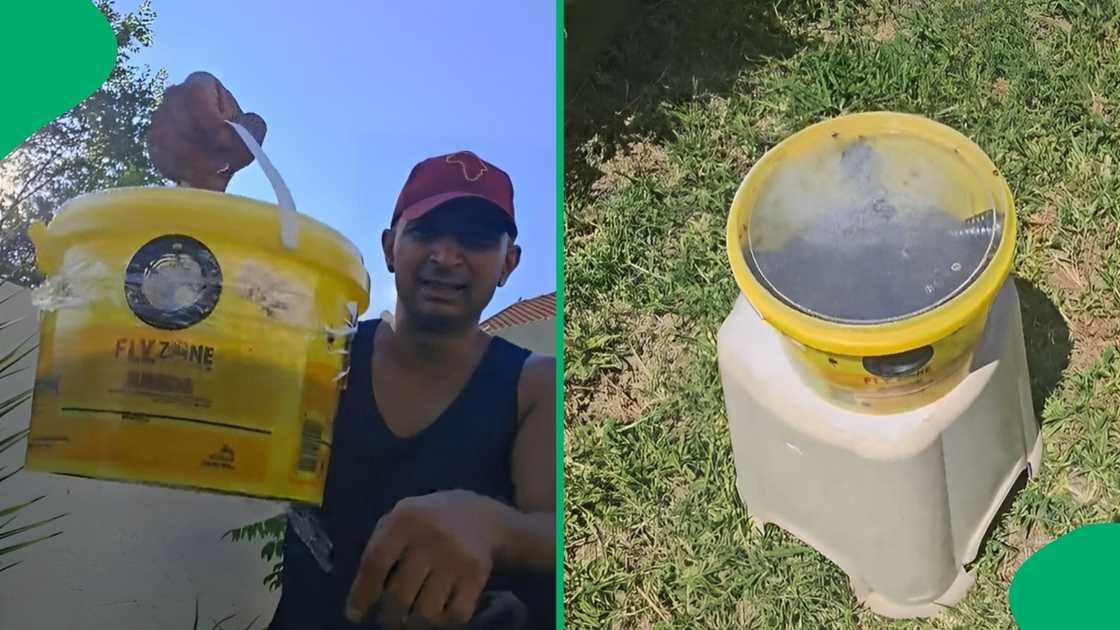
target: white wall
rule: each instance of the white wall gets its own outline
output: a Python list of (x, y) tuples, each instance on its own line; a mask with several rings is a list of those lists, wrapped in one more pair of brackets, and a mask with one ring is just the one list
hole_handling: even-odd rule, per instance
[(499, 330), (495, 334), (511, 342), (543, 355), (556, 356), (556, 328), (555, 320), (551, 318)]
[[(0, 629), (70, 630), (190, 628), (197, 596), (200, 610), (199, 628), (210, 630), (215, 621), (232, 613), (238, 616), (224, 627), (243, 629), (254, 616), (261, 615), (252, 628), (265, 628), (274, 610), (279, 593), (269, 592), (261, 582), (269, 567), (260, 558), (257, 541), (234, 543), (219, 538), (227, 530), (280, 513), (279, 505), (225, 496), (22, 472), (0, 484), (0, 509), (45, 493), (46, 498), (28, 508), (11, 527), (65, 512), (69, 514), (41, 533), (62, 530), (61, 535), (2, 558), (0, 564), (21, 559), (22, 564), (0, 574)], [(29, 334), (37, 334), (36, 315), (27, 291), (3, 284), (0, 298), (18, 290), (20, 294), (0, 307), (0, 322), (23, 316), (22, 323), (0, 332), (0, 354)], [(30, 369), (0, 381), (0, 400), (33, 385), (35, 355), (24, 360)], [(30, 420), (30, 404), (25, 404), (0, 424), (0, 436), (26, 427)], [(8, 471), (24, 462), (23, 443), (0, 456), (0, 463)], [(0, 546), (14, 541), (6, 538)]]

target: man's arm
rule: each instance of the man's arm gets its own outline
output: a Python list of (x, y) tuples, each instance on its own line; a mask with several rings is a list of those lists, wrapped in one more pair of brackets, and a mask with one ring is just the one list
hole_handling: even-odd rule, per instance
[(525, 365), (518, 388), (520, 422), (511, 460), (516, 506), (511, 506), (489, 497), (462, 490), (443, 491), (405, 499), (379, 521), (366, 548), (348, 599), (347, 617), (358, 624), (375, 602), (381, 602), (386, 627), (395, 627), (390, 611), (411, 611), (438, 625), (449, 621), (464, 624), (472, 618), (479, 596), (494, 568), (548, 572), (555, 570), (556, 547), (555, 440), (555, 360), (532, 355)]
[(556, 368), (554, 359), (532, 354), (523, 368), (518, 391), (520, 418), (519, 430), (513, 448), (511, 466), (517, 509), (506, 510), (495, 560), (499, 567), (547, 571), (555, 568), (556, 454)]

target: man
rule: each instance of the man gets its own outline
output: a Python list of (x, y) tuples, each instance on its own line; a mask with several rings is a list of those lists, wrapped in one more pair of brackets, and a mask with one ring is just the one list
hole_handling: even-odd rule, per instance
[[(551, 627), (555, 563), (555, 362), (486, 334), (479, 329), (480, 314), (520, 262), (511, 183), (503, 171), (466, 151), (423, 161), (412, 170), (382, 237), (385, 263), (395, 278), (398, 300), (393, 322), (363, 321), (352, 341), (350, 376), (337, 414), (324, 503), (318, 516), (333, 546), (330, 571), (323, 570), (290, 525), (286, 537), (281, 600), (271, 626), (275, 630), (311, 630), (360, 627), (361, 622), (392, 627), (443, 627), (466, 624), (474, 616), (483, 591), (512, 591), (531, 607), (533, 628)], [(234, 173), (252, 162), (251, 154), (225, 121), (239, 122), (262, 142), (267, 129), (262, 117), (242, 111), (230, 92), (212, 75), (194, 72), (183, 84), (170, 87), (152, 121), (149, 143), (153, 163), (169, 179), (194, 187), (223, 192)]]

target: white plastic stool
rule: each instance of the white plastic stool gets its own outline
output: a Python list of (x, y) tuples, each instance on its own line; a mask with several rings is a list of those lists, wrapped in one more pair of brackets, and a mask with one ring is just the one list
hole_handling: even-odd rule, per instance
[(1008, 278), (994, 303), (969, 375), (947, 395), (917, 410), (891, 415), (864, 415), (833, 406), (803, 383), (786, 357), (779, 332), (763, 321), (742, 295), (718, 333), (718, 354), (736, 467), (738, 491), (756, 528), (773, 522), (821, 552), (848, 574), (857, 599), (879, 614), (899, 618), (931, 616), (963, 599), (976, 577), (963, 567), (974, 559), (984, 533), (1023, 470), (1033, 477), (1039, 469), (1043, 445), (1033, 410), (1019, 302), (1012, 277)]

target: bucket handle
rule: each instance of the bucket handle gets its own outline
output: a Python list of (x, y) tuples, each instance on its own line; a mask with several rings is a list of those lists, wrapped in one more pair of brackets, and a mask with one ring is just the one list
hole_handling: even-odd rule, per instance
[(289, 250), (294, 250), (298, 245), (298, 213), (290, 191), (280, 174), (271, 162), (260, 145), (245, 127), (233, 121), (226, 121), (240, 137), (263, 170), (275, 193), (280, 210), (281, 238), (284, 247)]
[[(285, 249), (294, 250), (298, 245), (299, 220), (293, 197), (282, 177), (254, 138), (245, 127), (232, 121), (226, 121), (240, 137), (263, 170), (275, 193), (280, 210), (281, 240)], [(52, 272), (60, 263), (58, 252), (52, 248), (49, 234), (43, 222), (35, 221), (28, 228), (28, 235), (35, 248), (38, 266), (43, 270)]]

